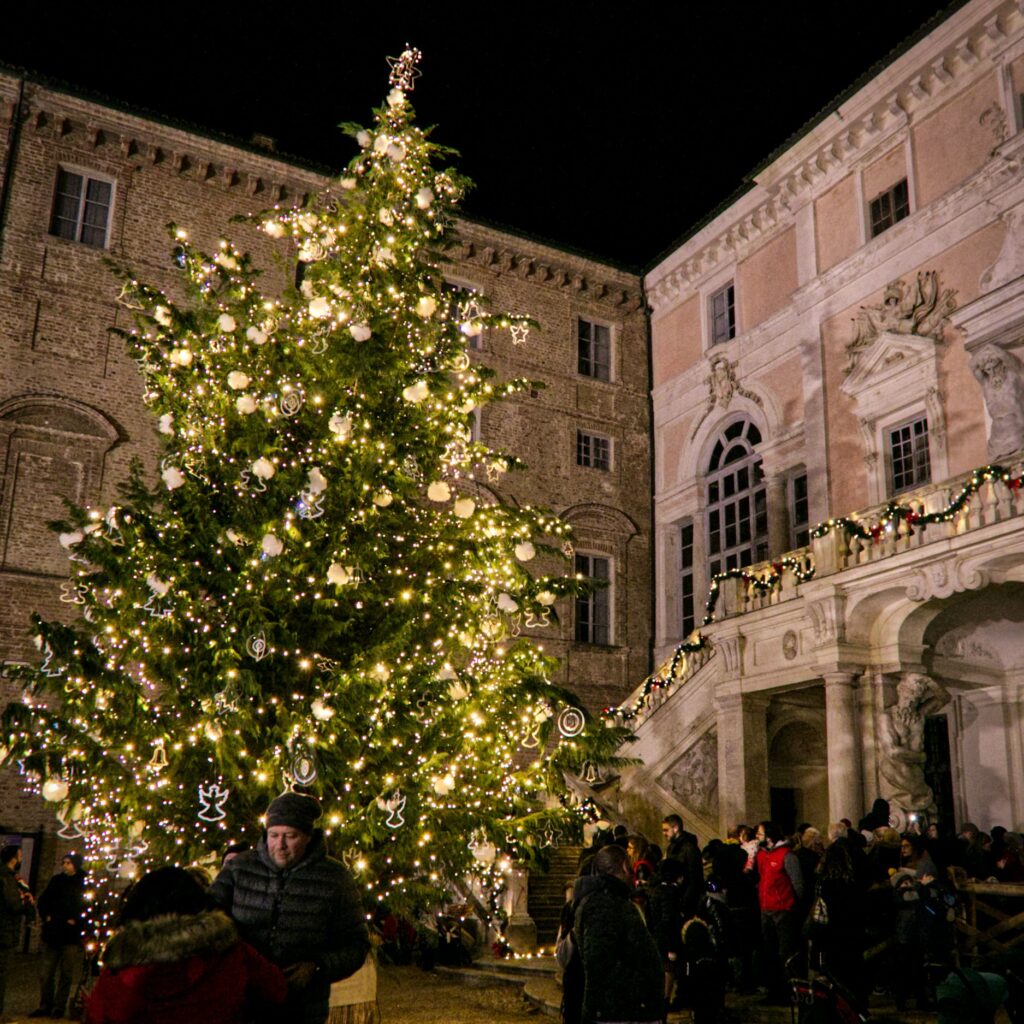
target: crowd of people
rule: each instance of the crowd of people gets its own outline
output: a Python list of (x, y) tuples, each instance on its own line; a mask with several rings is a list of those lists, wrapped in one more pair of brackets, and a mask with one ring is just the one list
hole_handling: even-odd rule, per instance
[[(89, 1024), (229, 1024), (285, 1020), (293, 1024), (324, 1024), (329, 1019), (331, 986), (360, 969), (370, 948), (369, 935), (359, 891), (346, 866), (327, 854), (322, 831), (314, 826), (322, 811), (315, 798), (288, 792), (269, 804), (264, 835), (255, 849), (230, 847), (213, 882), (203, 869), (165, 866), (145, 874), (124, 893), (113, 936), (102, 951), (98, 978), (87, 976), (73, 994), (72, 982), (80, 963), (87, 919), (81, 857), (70, 852), (37, 901), (19, 877), (21, 847), (9, 846), (0, 850), (0, 1016), (10, 957), (25, 918), (41, 917), (44, 951), (39, 1006), (30, 1017), (81, 1016)], [(80, 994), (83, 1007), (72, 1005)]]
[(796, 979), (827, 978), (830, 992), (856, 1012), (866, 1010), (871, 992), (884, 989), (899, 1010), (935, 1008), (936, 987), (947, 978), (972, 980), (954, 965), (959, 884), (968, 880), (1024, 882), (1022, 836), (997, 826), (986, 835), (968, 821), (952, 836), (935, 825), (900, 833), (890, 825), (889, 804), (880, 799), (856, 825), (845, 819), (820, 830), (805, 822), (787, 835), (773, 821), (739, 825), (702, 847), (676, 814), (663, 819), (661, 846), (621, 825), (598, 830), (582, 853), (578, 873), (562, 915), (556, 954), (563, 968), (563, 1020), (568, 1024), (603, 1021), (661, 1022), (672, 1009), (690, 1007), (695, 1024), (711, 1024), (722, 1019), (727, 989), (753, 997), (759, 991), (767, 1003), (790, 1005)]

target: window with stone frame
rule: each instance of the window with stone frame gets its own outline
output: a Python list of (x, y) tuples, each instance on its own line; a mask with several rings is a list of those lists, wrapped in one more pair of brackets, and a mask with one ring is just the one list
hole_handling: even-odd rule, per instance
[(872, 238), (876, 237), (899, 221), (908, 216), (910, 211), (908, 182), (906, 177), (869, 201), (870, 234)]
[(608, 645), (612, 642), (611, 623), (612, 600), (611, 589), (611, 579), (612, 561), (610, 557), (576, 552), (575, 557), (575, 570), (578, 575), (593, 582), (595, 586), (590, 593), (576, 598), (574, 605), (575, 620), (574, 629), (574, 638), (577, 642), (598, 645)]
[(709, 577), (728, 569), (742, 568), (769, 558), (767, 496), (761, 457), (754, 450), (762, 439), (757, 426), (748, 420), (739, 420), (727, 426), (718, 437), (709, 460), (705, 485), (707, 544)]
[(97, 248), (106, 248), (109, 234), (110, 216), (113, 199), (113, 182), (101, 177), (60, 168), (57, 175), (50, 230), (51, 234)]
[(790, 476), (787, 482), (790, 533), (789, 542), (792, 549), (808, 546), (810, 540), (809, 527), (809, 511), (808, 480), (806, 472), (798, 472)]
[(694, 566), (694, 525), (691, 519), (682, 523), (680, 527), (680, 589), (681, 635), (686, 638), (697, 626), (696, 616)]
[(890, 497), (931, 482), (931, 463), (930, 459), (927, 416), (920, 416), (885, 429), (886, 443), (886, 464)]
[(611, 467), (612, 453), (612, 440), (601, 435), (582, 430), (577, 430), (576, 437), (576, 461), (579, 466), (605, 471), (609, 471)]
[(709, 302), (710, 344), (714, 345), (733, 339), (736, 333), (735, 294), (734, 281), (730, 282), (710, 295)]
[(577, 372), (581, 375), (607, 382), (611, 380), (611, 327), (579, 318), (578, 323), (578, 351)]

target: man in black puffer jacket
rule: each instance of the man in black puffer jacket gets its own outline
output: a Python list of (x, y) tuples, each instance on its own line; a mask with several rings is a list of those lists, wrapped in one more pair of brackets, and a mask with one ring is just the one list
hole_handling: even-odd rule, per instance
[(313, 827), (322, 810), (315, 798), (291, 792), (274, 799), (266, 815), (267, 833), (255, 851), (241, 854), (227, 863), (210, 889), (210, 898), (233, 918), (241, 936), (267, 958), (282, 967), (290, 983), (287, 1005), (268, 1010), (274, 1021), (286, 1020), (291, 1024), (322, 1024), (327, 1019), (330, 984), (349, 976), (362, 966), (369, 947), (368, 932), (358, 890), (345, 865), (327, 855), (322, 831)]
[(574, 932), (583, 966), (584, 980), (582, 1019), (586, 1024), (598, 1022), (662, 1022), (664, 1015), (664, 1005), (661, 956), (637, 906), (631, 902), (632, 886), (626, 850), (613, 844), (602, 849), (592, 859), (594, 874), (580, 878), (576, 884)]

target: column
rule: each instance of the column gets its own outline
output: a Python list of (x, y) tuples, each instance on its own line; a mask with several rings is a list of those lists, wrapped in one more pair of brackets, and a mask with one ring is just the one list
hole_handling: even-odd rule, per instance
[(768, 773), (767, 726), (766, 719), (770, 698), (760, 695), (729, 694), (716, 697), (714, 704), (716, 712), (719, 777), (719, 816), (722, 833), (740, 822), (754, 822), (768, 818), (770, 814), (770, 797)]
[(830, 822), (845, 817), (857, 822), (865, 806), (861, 768), (861, 734), (858, 726), (856, 673), (846, 671), (824, 672), (825, 690), (827, 756)]
[(504, 908), (507, 915), (506, 938), (513, 952), (531, 952), (537, 948), (537, 927), (527, 910), (528, 894), (528, 871), (516, 866), (511, 868), (506, 874), (506, 889), (504, 895)]

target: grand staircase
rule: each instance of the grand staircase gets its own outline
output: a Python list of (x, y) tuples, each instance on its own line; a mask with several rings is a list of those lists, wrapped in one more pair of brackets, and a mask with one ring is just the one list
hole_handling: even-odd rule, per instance
[(538, 946), (550, 948), (555, 942), (561, 913), (565, 900), (565, 888), (576, 878), (576, 868), (581, 850), (580, 846), (559, 846), (552, 849), (548, 873), (531, 870), (528, 882), (527, 909), (536, 925)]

